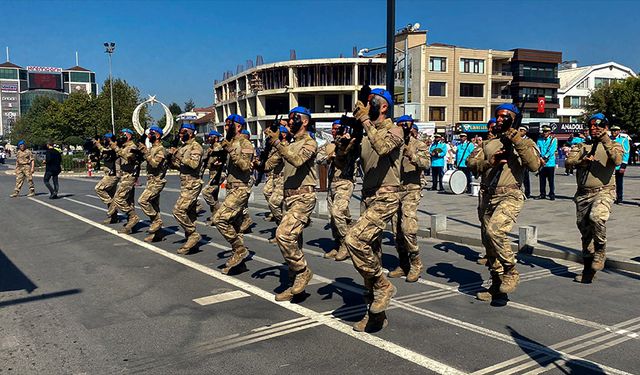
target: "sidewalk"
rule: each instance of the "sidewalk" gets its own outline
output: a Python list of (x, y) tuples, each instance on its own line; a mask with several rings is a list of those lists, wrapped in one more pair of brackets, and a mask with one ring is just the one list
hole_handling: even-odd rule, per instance
[[(564, 169), (558, 169), (555, 179), (556, 191), (556, 201), (528, 199), (510, 235), (514, 251), (518, 250), (519, 228), (525, 226), (536, 226), (538, 243), (528, 247), (523, 251), (542, 256), (577, 261), (581, 259), (581, 248), (580, 235), (575, 222), (575, 206), (572, 198), (576, 189), (575, 176), (563, 176)], [(607, 226), (608, 256), (607, 267), (640, 272), (640, 250), (636, 246), (640, 224), (640, 167), (632, 166), (628, 169), (624, 179), (625, 199), (622, 205), (614, 205)], [(475, 246), (481, 246), (479, 221), (477, 215), (477, 198), (469, 195), (454, 195), (424, 190), (418, 213), (420, 230), (419, 235), (431, 238), (431, 215), (446, 215), (446, 230), (435, 233), (434, 238)], [(318, 202), (313, 217), (328, 218), (326, 210), (326, 193), (318, 193)], [(357, 183), (350, 205), (351, 213), (355, 219), (359, 216), (360, 183)], [(268, 207), (262, 193), (262, 185), (253, 189), (251, 206)], [(539, 195), (539, 179), (531, 174), (532, 196)]]

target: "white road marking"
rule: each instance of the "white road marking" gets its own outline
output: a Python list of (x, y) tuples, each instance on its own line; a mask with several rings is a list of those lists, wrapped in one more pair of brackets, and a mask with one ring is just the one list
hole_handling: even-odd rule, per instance
[(279, 302), (274, 299), (275, 295), (246, 282), (224, 274), (178, 255), (169, 252), (131, 236), (119, 233), (115, 230), (67, 210), (30, 197), (33, 201), (109, 233), (186, 266), (257, 296), (269, 302), (306, 317), (355, 339), (359, 340), (379, 349), (386, 351), (408, 361), (440, 374), (464, 374), (464, 372), (397, 344), (369, 334), (354, 331), (351, 326), (333, 319), (315, 311), (302, 306), (288, 302)]
[(193, 299), (193, 301), (203, 306), (209, 305), (222, 302), (228, 301), (251, 296), (243, 291), (231, 291), (227, 292)]

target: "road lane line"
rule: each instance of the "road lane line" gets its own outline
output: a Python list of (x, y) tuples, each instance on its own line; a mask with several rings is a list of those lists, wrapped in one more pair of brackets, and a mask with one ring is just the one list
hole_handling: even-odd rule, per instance
[(218, 294), (193, 299), (193, 301), (202, 306), (205, 306), (213, 304), (242, 298), (251, 296), (243, 291), (229, 291), (231, 292), (226, 292)]
[(425, 368), (441, 374), (464, 374), (464, 372), (402, 346), (373, 335), (354, 331), (352, 326), (333, 319), (306, 307), (288, 302), (279, 302), (274, 299), (275, 295), (253, 285), (222, 273), (178, 255), (167, 251), (131, 236), (119, 233), (115, 230), (67, 210), (33, 198), (28, 198), (45, 206), (132, 243), (219, 280), (255, 295), (271, 303), (306, 317), (355, 339), (359, 340), (379, 349), (386, 351), (408, 361)]

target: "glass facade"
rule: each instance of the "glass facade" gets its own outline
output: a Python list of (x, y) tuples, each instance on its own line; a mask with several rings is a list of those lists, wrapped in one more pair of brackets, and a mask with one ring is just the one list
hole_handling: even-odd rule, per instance
[(69, 79), (69, 81), (74, 82), (91, 82), (91, 77), (89, 72), (70, 72)]
[(20, 102), (21, 112), (23, 115), (29, 111), (33, 102), (36, 98), (41, 96), (48, 97), (59, 102), (63, 102), (67, 98), (66, 94), (59, 92), (47, 90), (37, 90), (33, 91), (30, 91), (20, 94)]
[(0, 79), (18, 79), (18, 69), (8, 68), (0, 68)]

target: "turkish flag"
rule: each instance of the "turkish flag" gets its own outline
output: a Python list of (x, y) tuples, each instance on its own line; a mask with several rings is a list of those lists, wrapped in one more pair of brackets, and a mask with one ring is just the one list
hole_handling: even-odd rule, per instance
[(545, 97), (538, 97), (537, 105), (538, 103), (537, 109), (537, 113), (544, 113), (545, 111)]

